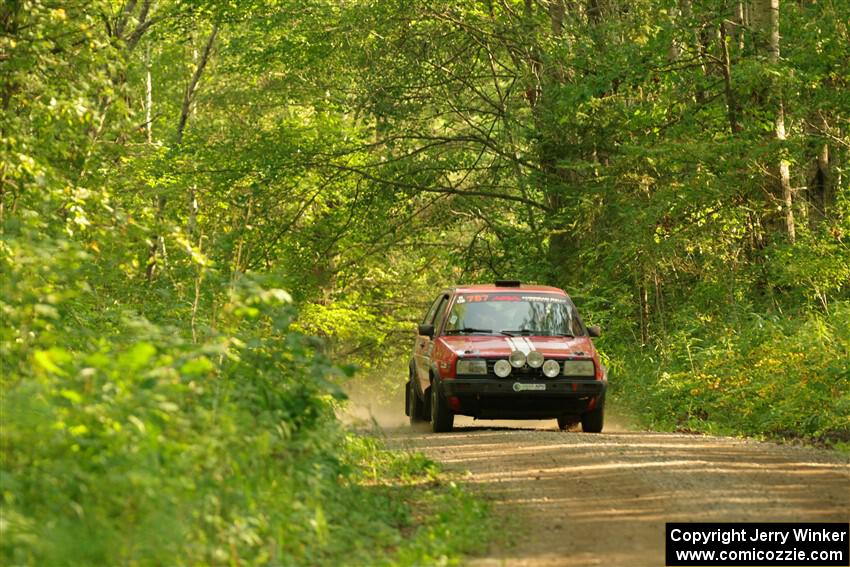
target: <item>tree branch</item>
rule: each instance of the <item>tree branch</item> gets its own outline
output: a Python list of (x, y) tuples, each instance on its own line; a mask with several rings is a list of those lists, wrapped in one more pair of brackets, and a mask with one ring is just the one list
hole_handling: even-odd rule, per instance
[(194, 97), (196, 89), (208, 61), (218, 30), (218, 24), (215, 23), (202, 53), (190, 82), (185, 91), (183, 101), (181, 112), (177, 128), (177, 145), (182, 143), (183, 134), (187, 123), (190, 111), (191, 103)]

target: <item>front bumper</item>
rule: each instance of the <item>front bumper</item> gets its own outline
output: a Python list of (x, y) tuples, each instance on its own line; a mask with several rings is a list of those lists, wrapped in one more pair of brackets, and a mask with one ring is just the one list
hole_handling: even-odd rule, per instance
[(455, 397), (459, 406), (454, 409), (455, 413), (481, 418), (539, 419), (567, 416), (578, 416), (587, 411), (593, 399), (597, 405), (604, 403), (604, 397), (608, 384), (607, 380), (569, 379), (525, 380), (514, 376), (502, 379), (476, 378), (448, 379), (441, 381), (441, 392), (448, 397)]

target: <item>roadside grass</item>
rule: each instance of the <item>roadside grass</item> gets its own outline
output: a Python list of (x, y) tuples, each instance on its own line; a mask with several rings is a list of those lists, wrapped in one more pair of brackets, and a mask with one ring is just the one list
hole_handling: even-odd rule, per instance
[(90, 266), (77, 257), (67, 265), (19, 258), (46, 258), (63, 244), (38, 235), (5, 239), (0, 261), (5, 287), (0, 305), (9, 324), (0, 328), (0, 565), (78, 566), (83, 565), (267, 565), (283, 567), (306, 565), (454, 565), (486, 540), (487, 509), (423, 456), (388, 451), (379, 440), (349, 432), (333, 413), (344, 397), (336, 382), (353, 371), (322, 356), (314, 340), (288, 328), (296, 312), (288, 293), (260, 278), (242, 277), (230, 287), (213, 325), (192, 336), (173, 312), (180, 306), (153, 303), (146, 313), (130, 299), (121, 304), (86, 287), (51, 298), (51, 306), (39, 303), (58, 289), (72, 289)]
[[(180, 483), (195, 482), (204, 499), (214, 501), (216, 507), (194, 506), (200, 499), (183, 490), (160, 497), (133, 495), (132, 490), (116, 485), (117, 480), (94, 474), (87, 492), (111, 500), (146, 503), (135, 517), (118, 514), (119, 505), (106, 506), (89, 497), (68, 497), (65, 489), (41, 509), (36, 499), (19, 492), (14, 501), (8, 493), (0, 517), (1, 555), (8, 565), (42, 564), (47, 565), (113, 564), (113, 560), (130, 565), (162, 564), (181, 565), (196, 564), (298, 566), (375, 566), (460, 565), (464, 555), (483, 550), (493, 534), (488, 504), (463, 488), (456, 474), (448, 472), (422, 454), (388, 449), (382, 440), (368, 434), (341, 430), (330, 422), (324, 433), (338, 439), (332, 473), (315, 459), (294, 464), (299, 472), (286, 472), (271, 459), (261, 458), (232, 478), (218, 481), (201, 474), (192, 481), (181, 471), (170, 471)], [(149, 487), (167, 491), (165, 470), (149, 474)], [(58, 509), (65, 504), (75, 507), (70, 517)], [(124, 541), (134, 548), (116, 549), (113, 544)], [(133, 467), (131, 474), (144, 474), (138, 467)], [(211, 517), (195, 519), (200, 513)], [(320, 467), (310, 474), (308, 467)]]
[(483, 550), (490, 538), (493, 526), (486, 502), (471, 494), (455, 481), (455, 475), (442, 470), (440, 466), (420, 453), (388, 450), (381, 439), (362, 433), (349, 433), (346, 438), (346, 453), (356, 471), (347, 487), (347, 498), (342, 499), (336, 509), (329, 540), (333, 542), (320, 559), (321, 564), (409, 566), (416, 565), (459, 565), (463, 556)]
[(733, 325), (715, 324), (710, 333), (703, 328), (670, 336), (650, 350), (636, 352), (621, 344), (607, 350), (613, 362), (611, 372), (612, 396), (617, 403), (630, 409), (646, 427), (658, 430), (741, 436), (784, 442), (797, 442), (850, 453), (850, 303), (834, 303), (829, 315), (807, 313), (793, 318), (767, 318), (754, 315)]
[[(494, 533), (494, 523), (488, 502), (464, 488), (462, 474), (445, 470), (422, 453), (388, 448), (385, 442), (384, 428), (392, 428), (407, 421), (403, 413), (404, 401), (403, 381), (398, 379), (397, 369), (404, 366), (404, 361), (396, 361), (381, 368), (356, 374), (345, 381), (344, 388), (349, 398), (338, 408), (337, 415), (349, 428), (344, 449), (348, 464), (357, 471), (351, 478), (350, 489), (358, 493), (363, 502), (370, 502), (372, 510), (366, 512), (352, 511), (346, 521), (361, 519), (360, 529), (340, 528), (334, 536), (343, 548), (356, 549), (361, 541), (370, 545), (356, 556), (328, 554), (327, 564), (370, 565), (461, 565), (464, 556), (484, 551)], [(379, 521), (392, 528), (376, 539), (377, 531), (366, 525), (379, 517), (374, 510), (381, 510)], [(382, 511), (394, 511), (385, 516)]]

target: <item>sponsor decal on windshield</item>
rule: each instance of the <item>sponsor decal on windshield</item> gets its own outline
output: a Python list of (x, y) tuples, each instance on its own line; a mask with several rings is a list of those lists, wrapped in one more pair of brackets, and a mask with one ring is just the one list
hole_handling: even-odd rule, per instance
[(534, 302), (557, 303), (567, 303), (567, 298), (555, 296), (525, 296), (513, 295), (493, 294), (489, 295), (481, 294), (475, 295), (459, 295), (456, 302), (460, 304), (466, 303), (504, 301), (517, 301)]
[(522, 301), (532, 301), (552, 303), (566, 303), (566, 299), (562, 297), (552, 296), (522, 296)]

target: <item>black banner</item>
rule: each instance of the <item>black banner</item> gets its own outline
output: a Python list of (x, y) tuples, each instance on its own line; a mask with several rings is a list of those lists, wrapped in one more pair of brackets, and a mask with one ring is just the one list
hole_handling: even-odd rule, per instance
[(850, 566), (850, 524), (846, 523), (666, 523), (666, 565), (671, 567), (678, 566), (735, 566), (739, 567), (758, 566), (808, 566), (815, 567)]

